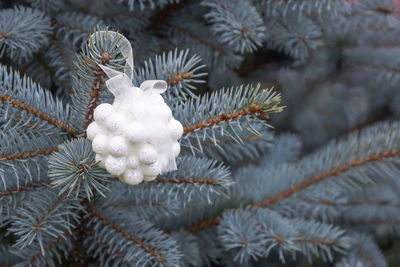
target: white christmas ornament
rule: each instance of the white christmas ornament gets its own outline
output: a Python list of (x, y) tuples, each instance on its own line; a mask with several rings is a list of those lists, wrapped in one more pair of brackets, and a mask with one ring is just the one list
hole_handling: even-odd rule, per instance
[(120, 38), (117, 44), (123, 55), (128, 58), (124, 73), (99, 65), (110, 79), (106, 81), (106, 86), (115, 96), (113, 104), (104, 103), (99, 105), (94, 112), (94, 121), (87, 127), (87, 138), (92, 141), (93, 150), (96, 154), (96, 161), (100, 161), (99, 166), (106, 169), (109, 173), (117, 177), (123, 182), (134, 185), (144, 181), (154, 180), (161, 172), (166, 171), (176, 170), (175, 158), (180, 154), (180, 145), (177, 141), (183, 135), (183, 128), (180, 122), (174, 119), (171, 111), (160, 94), (167, 90), (167, 82), (159, 80), (146, 80), (138, 87), (133, 86), (132, 82), (133, 64), (132, 49), (128, 40), (120, 34), (113, 32), (102, 32), (98, 34), (108, 34), (113, 38)]

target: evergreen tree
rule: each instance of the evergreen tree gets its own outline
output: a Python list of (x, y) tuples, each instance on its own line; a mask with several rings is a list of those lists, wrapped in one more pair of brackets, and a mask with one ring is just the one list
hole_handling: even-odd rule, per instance
[[(296, 266), (304, 261), (341, 266), (389, 266), (379, 247), (395, 239), (400, 231), (400, 123), (395, 121), (400, 117), (400, 74), (399, 7), (395, 0), (105, 0), (1, 0), (0, 9), (0, 266), (200, 266)], [(162, 96), (184, 128), (176, 171), (162, 173), (153, 181), (132, 186), (121, 182), (103, 169), (95, 159), (91, 141), (86, 138), (86, 130), (98, 105), (113, 102), (113, 96), (106, 87), (107, 76), (99, 65), (123, 72), (126, 60), (117, 44), (120, 39), (109, 36), (108, 31), (118, 31), (131, 41), (134, 59), (133, 84), (138, 87), (144, 80), (165, 80), (170, 88)], [(392, 259), (394, 267), (400, 262)]]

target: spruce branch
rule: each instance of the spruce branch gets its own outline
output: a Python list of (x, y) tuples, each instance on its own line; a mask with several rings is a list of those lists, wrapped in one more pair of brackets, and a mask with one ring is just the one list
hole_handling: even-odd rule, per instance
[(280, 100), (280, 95), (268, 89), (261, 89), (259, 84), (256, 86), (248, 85), (235, 88), (226, 89), (202, 96), (197, 99), (192, 99), (184, 103), (178, 103), (174, 109), (177, 119), (184, 124), (184, 133), (181, 142), (182, 146), (189, 148), (193, 153), (196, 151), (202, 152), (202, 142), (211, 141), (214, 145), (218, 147), (218, 139), (224, 136), (231, 138), (240, 143), (244, 143), (239, 136), (246, 130), (254, 134), (259, 135), (258, 131), (254, 129), (254, 124), (259, 123), (263, 125), (268, 125), (264, 120), (260, 120), (258, 117), (265, 119), (269, 118), (269, 114), (282, 111), (284, 108), (279, 106)]
[[(115, 211), (129, 213), (134, 213), (143, 218), (148, 219), (153, 221), (173, 215), (176, 215), (177, 211), (182, 207), (182, 203), (178, 198), (174, 198), (170, 192), (158, 189), (158, 184), (141, 184), (133, 187), (131, 186), (127, 186), (123, 183), (119, 181), (115, 181), (111, 186), (110, 190), (107, 194), (105, 199), (101, 199), (101, 209), (114, 209)], [(114, 193), (118, 191), (118, 195)], [(175, 191), (181, 190), (181, 188)]]
[(25, 103), (13, 98), (9, 96), (4, 95), (0, 92), (0, 101), (2, 101), (8, 103), (21, 110), (21, 111), (25, 111), (55, 126), (66, 132), (68, 132), (74, 135), (78, 134), (77, 133), (73, 128), (58, 120), (46, 113), (42, 113), (41, 111), (34, 108), (30, 106)]
[(58, 147), (58, 152), (52, 154), (49, 160), (49, 178), (51, 179), (53, 187), (59, 187), (59, 195), (66, 193), (70, 195), (73, 191), (76, 199), (82, 190), (89, 200), (94, 196), (93, 190), (97, 192), (104, 197), (106, 192), (110, 189), (103, 184), (112, 181), (112, 176), (100, 167), (99, 167), (94, 158), (95, 156), (90, 141), (86, 139), (75, 139), (64, 143)]
[(146, 252), (150, 254), (160, 262), (164, 262), (165, 260), (164, 256), (160, 254), (159, 254), (150, 247), (146, 246), (144, 243), (128, 233), (114, 224), (106, 218), (101, 215), (101, 214), (97, 212), (97, 209), (93, 208), (92, 207), (91, 213), (101, 221), (105, 224), (110, 227), (124, 237), (131, 241), (137, 245)]
[(37, 156), (40, 156), (49, 155), (53, 153), (58, 151), (58, 148), (47, 148), (47, 149), (32, 151), (27, 151), (20, 153), (4, 154), (0, 154), (0, 159), (11, 160), (25, 159), (29, 158), (33, 158)]
[[(62, 103), (59, 99), (53, 97), (49, 92), (44, 90), (30, 79), (26, 77), (21, 78), (18, 72), (14, 72), (1, 65), (0, 68), (0, 80), (3, 81), (0, 85), (0, 114), (7, 114), (8, 116), (21, 118), (25, 121), (28, 122), (30, 127), (35, 128), (37, 126), (48, 134), (52, 133), (57, 129), (72, 135), (76, 135), (77, 131), (73, 126), (69, 124), (69, 108)], [(49, 125), (43, 125), (43, 122), (47, 123)]]
[[(94, 235), (99, 239), (108, 243), (108, 246), (113, 247), (125, 254), (125, 260), (130, 261), (135, 260), (134, 266), (141, 266), (149, 264), (164, 266), (177, 266), (179, 261), (180, 255), (177, 249), (176, 242), (162, 232), (158, 230), (151, 223), (140, 218), (133, 214), (128, 215), (125, 213), (117, 215), (109, 208), (100, 210), (92, 204), (88, 212), (93, 216), (88, 225), (93, 225)], [(105, 238), (111, 234), (120, 236), (120, 239), (113, 239)], [(109, 216), (112, 216), (112, 220)]]
[(304, 14), (311, 15), (315, 15), (315, 14), (328, 16), (337, 17), (341, 15), (346, 14), (350, 11), (350, 7), (346, 1), (340, 0), (318, 0), (312, 1), (304, 0), (300, 1), (294, 0), (262, 0), (263, 7), (265, 8), (267, 15), (282, 14), (286, 15), (287, 12), (296, 11), (297, 16), (304, 16)]
[(355, 159), (349, 162), (339, 166), (331, 169), (322, 173), (308, 178), (300, 183), (296, 184), (288, 190), (281, 192), (272, 197), (262, 200), (254, 204), (257, 207), (264, 207), (275, 203), (311, 186), (315, 184), (319, 183), (329, 178), (337, 176), (347, 171), (352, 168), (354, 168), (373, 162), (378, 162), (388, 158), (391, 158), (399, 155), (400, 153), (398, 149), (394, 148), (393, 149), (374, 154), (361, 158)]
[(265, 37), (264, 33), (266, 30), (261, 17), (251, 2), (247, 0), (232, 0), (228, 1), (224, 0), (206, 0), (201, 3), (210, 8), (210, 11), (203, 16), (212, 24), (211, 29), (214, 34), (218, 36), (219, 41), (234, 47), (236, 52), (244, 53), (245, 52), (252, 52), (258, 48), (262, 43)]
[[(108, 29), (107, 28), (103, 34), (98, 27), (94, 35), (92, 35), (87, 43), (83, 48), (81, 54), (75, 63), (80, 82), (84, 84), (81, 88), (74, 86), (74, 90), (73, 99), (75, 111), (77, 116), (82, 117), (81, 111), (84, 110), (82, 119), (83, 123), (81, 131), (85, 131), (88, 126), (93, 120), (93, 115), (94, 109), (101, 103), (101, 93), (104, 87), (106, 75), (98, 65), (101, 64), (115, 69), (122, 70), (124, 66), (125, 60), (120, 53), (117, 44), (119, 42), (119, 38), (111, 38), (107, 33)], [(84, 104), (81, 99), (76, 98), (82, 98), (82, 96), (87, 96), (88, 102)], [(90, 89), (89, 93), (85, 89), (89, 87)]]
[(126, 257), (126, 253), (117, 249), (104, 240), (100, 237), (90, 234), (85, 241), (85, 245), (89, 251), (91, 251), (96, 258), (101, 262), (106, 262), (110, 264), (118, 265), (125, 264), (129, 264), (130, 262)]
[(348, 255), (342, 259), (338, 266), (345, 266), (343, 267), (352, 266), (356, 266), (379, 267), (377, 266), (387, 267), (388, 264), (381, 251), (372, 238), (368, 235), (359, 233), (352, 234), (352, 249)]
[(232, 210), (225, 212), (218, 227), (219, 237), (226, 250), (230, 250), (234, 249), (235, 257), (233, 261), (246, 262), (251, 258), (267, 257), (273, 248), (277, 251), (280, 259), (284, 264), (285, 260), (285, 254), (299, 252), (303, 254), (311, 261), (312, 257), (320, 257), (325, 261), (333, 261), (332, 251), (336, 251), (344, 254), (350, 246), (350, 239), (345, 235), (345, 231), (330, 224), (326, 224), (314, 221), (307, 221), (299, 219), (292, 219), (283, 217), (278, 213), (272, 210), (264, 209), (251, 209), (247, 208), (239, 210)]
[(122, 0), (122, 2), (127, 2), (130, 11), (134, 11), (136, 9), (140, 8), (140, 10), (144, 10), (148, 5), (150, 8), (151, 9), (155, 9), (157, 6), (162, 8), (163, 7), (165, 6), (179, 4), (179, 2), (181, 2), (184, 0), (160, 0), (156, 1), (152, 0)]
[(88, 37), (92, 32), (95, 27), (105, 28), (106, 26), (103, 20), (99, 17), (81, 13), (75, 12), (65, 12), (60, 15), (52, 19), (52, 23), (56, 28), (56, 36), (65, 44), (69, 46), (74, 49), (80, 48), (82, 44)]
[(52, 183), (49, 181), (47, 182), (43, 182), (27, 184), (26, 185), (11, 189), (6, 190), (2, 192), (0, 192), (0, 198), (10, 196), (17, 193), (35, 189), (44, 187), (49, 185)]
[(154, 62), (150, 59), (143, 63), (143, 67), (135, 69), (133, 80), (133, 84), (139, 86), (144, 80), (166, 80), (169, 86), (169, 90), (166, 91), (166, 97), (171, 101), (172, 96), (178, 101), (186, 100), (188, 96), (195, 97), (194, 93), (191, 91), (196, 89), (193, 84), (201, 83), (205, 83), (205, 79), (201, 78), (207, 74), (201, 71), (206, 66), (200, 65), (201, 59), (196, 55), (189, 57), (189, 50), (183, 51), (176, 50), (161, 54), (154, 57)]
[(69, 231), (65, 231), (55, 238), (45, 238), (45, 244), (47, 244), (43, 247), (44, 255), (41, 248), (37, 243), (33, 243), (29, 246), (23, 249), (17, 248), (13, 248), (10, 252), (18, 256), (22, 259), (15, 266), (26, 266), (30, 267), (41, 266), (47, 266), (45, 265), (56, 266), (61, 264), (61, 260), (64, 255), (64, 258), (66, 253), (71, 247), (71, 234)]
[[(233, 68), (238, 67), (243, 58), (242, 56), (235, 53), (233, 48), (225, 44), (220, 44), (215, 36), (210, 33), (208, 28), (203, 24), (192, 19), (186, 19), (189, 13), (180, 13), (169, 23), (168, 32), (172, 33), (171, 41), (174, 46), (179, 47), (188, 47), (191, 51), (195, 51), (202, 59), (206, 64), (206, 65), (216, 69), (223, 70), (228, 67)], [(193, 12), (197, 12), (194, 9)]]
[(57, 51), (64, 63), (67, 67), (70, 73), (71, 71), (71, 74), (74, 70), (71, 60), (67, 56), (63, 49), (63, 48), (60, 42), (58, 41), (56, 36), (52, 35), (51, 38), (52, 41)]
[(280, 15), (267, 20), (266, 27), (271, 30), (266, 31), (267, 46), (273, 49), (284, 52), (290, 55), (295, 59), (303, 62), (308, 59), (313, 51), (323, 43), (321, 42), (322, 36), (322, 30), (318, 24), (311, 19), (304, 16), (302, 17), (291, 14), (285, 16)]
[(165, 174), (161, 174), (154, 182), (149, 184), (149, 186), (155, 186), (159, 191), (167, 193), (170, 199), (181, 199), (185, 203), (189, 203), (193, 198), (202, 199), (200, 198), (206, 199), (210, 203), (213, 196), (226, 194), (226, 189), (232, 185), (229, 169), (222, 164), (216, 161), (208, 159), (186, 156), (179, 159), (177, 163), (177, 171), (170, 172)]
[(41, 249), (42, 255), (45, 253), (46, 241), (46, 237), (51, 238), (56, 238), (66, 231), (71, 231), (71, 230), (79, 220), (77, 213), (82, 208), (76, 200), (68, 199), (66, 194), (57, 197), (57, 192), (47, 187), (46, 189), (33, 192), (31, 196), (36, 197), (36, 201), (25, 203), (17, 209), (17, 213), (13, 217), (13, 221), (10, 228), (7, 229), (18, 237), (15, 246), (22, 248), (30, 246), (33, 242), (37, 242)]
[(62, 136), (50, 137), (30, 131), (25, 133), (14, 129), (11, 129), (0, 133), (0, 137), (2, 141), (0, 145), (0, 190), (6, 190), (15, 188), (35, 182), (46, 182), (47, 180), (45, 176), (47, 165), (48, 154), (53, 152), (56, 145), (65, 138)]
[(12, 9), (4, 9), (0, 11), (0, 17), (2, 18), (0, 22), (0, 56), (5, 55), (14, 61), (21, 63), (31, 59), (34, 53), (38, 52), (41, 47), (47, 44), (49, 40), (48, 35), (51, 33), (52, 29), (49, 18), (47, 18), (43, 12), (31, 8), (20, 6), (16, 6)]
[[(254, 177), (258, 182), (250, 180), (240, 181), (236, 185), (245, 199), (251, 194), (250, 205), (256, 208), (264, 208), (268, 206), (272, 206), (291, 198), (291, 202), (286, 204), (290, 206), (296, 206), (297, 200), (310, 193), (307, 189), (313, 190), (311, 192), (315, 197), (319, 195), (325, 196), (336, 187), (339, 192), (345, 192), (352, 188), (356, 188), (362, 183), (367, 184), (373, 182), (373, 179), (386, 179), (385, 173), (370, 172), (372, 166), (384, 166), (389, 169), (390, 161), (395, 161), (399, 155), (399, 148), (392, 148), (398, 145), (398, 141), (400, 137), (398, 133), (399, 123), (379, 123), (365, 129), (359, 133), (355, 133), (349, 136), (347, 140), (343, 141), (333, 142), (325, 148), (318, 151), (312, 155), (292, 164), (287, 164), (274, 169), (264, 169), (259, 167), (260, 172), (257, 175), (257, 169), (251, 168), (244, 169), (235, 175), (239, 177)], [(202, 221), (201, 221), (187, 228), (189, 231), (193, 232), (217, 225), (220, 221), (222, 215), (217, 215)], [(274, 177), (290, 177), (292, 181), (289, 188)], [(317, 187), (321, 182), (325, 185), (330, 179), (341, 180), (333, 183), (329, 184), (329, 190), (323, 189), (327, 187)], [(265, 183), (265, 177), (268, 177), (268, 187), (264, 187), (260, 188), (260, 184)], [(318, 174), (308, 176), (305, 174), (315, 172), (316, 170), (320, 170)], [(352, 181), (357, 180), (360, 183), (355, 185)], [(329, 166), (329, 168), (324, 170), (324, 166)], [(265, 199), (265, 194), (271, 195)], [(282, 190), (277, 190), (277, 188), (282, 188)], [(331, 162), (332, 158), (336, 161)], [(306, 169), (305, 166), (311, 167)], [(270, 190), (274, 187), (274, 191)]]

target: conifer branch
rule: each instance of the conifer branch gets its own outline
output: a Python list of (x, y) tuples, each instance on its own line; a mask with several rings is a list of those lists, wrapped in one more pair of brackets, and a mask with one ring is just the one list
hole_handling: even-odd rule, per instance
[(301, 242), (317, 244), (332, 246), (335, 246), (336, 244), (336, 242), (334, 240), (313, 238), (301, 237), (296, 240), (300, 242)]
[(7, 190), (2, 193), (0, 191), (0, 198), (7, 196), (9, 196), (16, 193), (16, 192), (20, 192), (29, 190), (39, 188), (44, 186), (49, 185), (52, 183), (50, 182), (38, 182), (40, 183), (32, 184), (28, 184), (24, 186), (20, 187), (19, 187), (12, 189)]
[[(258, 208), (262, 208), (275, 203), (281, 200), (289, 197), (296, 193), (309, 187), (325, 180), (333, 176), (336, 176), (352, 168), (361, 166), (368, 163), (375, 162), (388, 158), (396, 156), (400, 153), (398, 149), (392, 149), (378, 153), (362, 158), (354, 160), (350, 162), (331, 169), (331, 170), (323, 172), (322, 174), (313, 176), (297, 184), (293, 187), (274, 196), (270, 198), (265, 199), (255, 203), (251, 205)], [(205, 220), (186, 228), (187, 231), (194, 233), (202, 230), (206, 228), (214, 226), (218, 224), (222, 216), (218, 215), (216, 216)]]
[[(92, 84), (90, 93), (90, 97), (87, 108), (87, 111), (84, 118), (84, 122), (83, 131), (85, 131), (88, 126), (93, 120), (93, 114), (95, 109), (100, 103), (100, 93), (104, 85), (104, 80), (107, 76), (106, 75), (101, 69), (102, 68), (98, 67), (94, 69), (92, 68), (90, 69), (94, 72), (92, 74), (95, 78)], [(109, 53), (105, 51), (102, 53), (101, 60), (102, 64), (108, 64), (111, 57)]]
[(11, 160), (24, 159), (47, 155), (51, 154), (54, 152), (58, 152), (58, 147), (53, 147), (55, 148), (49, 148), (41, 150), (31, 151), (27, 152), (27, 151), (20, 153), (5, 154), (5, 155), (0, 154), (0, 159)]
[[(111, 250), (113, 254), (111, 255), (116, 255), (118, 256), (125, 261), (126, 260), (125, 255), (126, 257), (126, 253), (117, 249), (113, 246), (109, 244), (99, 237), (96, 236), (92, 234), (93, 239), (100, 244), (108, 248), (109, 248), (110, 252)], [(106, 253), (108, 254), (107, 251)]]
[(370, 253), (366, 250), (363, 247), (363, 246), (358, 243), (356, 243), (355, 246), (360, 253), (361, 256), (369, 263), (371, 267), (379, 267), (379, 266), (375, 261), (373, 257), (371, 257)]
[[(29, 124), (27, 125), (34, 129), (40, 129), (40, 127), (31, 122), (26, 123)], [(14, 117), (13, 115), (13, 119), (18, 122), (20, 121), (24, 123), (24, 122), (20, 116), (15, 115)], [(11, 115), (8, 112), (7, 116)]]
[(395, 204), (387, 200), (356, 200), (344, 202), (337, 202), (327, 199), (315, 199), (317, 200), (311, 199), (305, 199), (301, 201), (304, 201), (308, 203), (320, 205), (337, 206), (360, 206), (364, 205), (379, 206), (387, 206), (387, 205), (400, 207), (400, 204)]
[(225, 56), (228, 54), (223, 49), (217, 46), (212, 43), (205, 40), (199, 36), (191, 32), (190, 31), (175, 24), (171, 24), (171, 26), (179, 32), (192, 39), (208, 47), (213, 50), (218, 52), (223, 55)]
[(179, 83), (187, 79), (189, 79), (193, 77), (194, 73), (192, 72), (185, 72), (176, 75), (168, 80), (167, 79), (167, 83), (170, 87), (170, 85), (174, 85)]
[(176, 177), (172, 178), (162, 177), (164, 178), (159, 177), (153, 182), (158, 183), (164, 183), (183, 184), (191, 184), (208, 185), (212, 185), (217, 186), (217, 179), (215, 178), (207, 178), (203, 179), (195, 178), (180, 178)]
[(76, 130), (67, 124), (61, 121), (60, 121), (46, 113), (45, 113), (30, 106), (25, 103), (13, 98), (9, 96), (7, 96), (3, 95), (0, 91), (0, 101), (6, 102), (23, 111), (25, 111), (59, 128), (63, 131), (66, 132), (73, 134), (73, 135), (77, 135), (78, 133)]
[(244, 117), (252, 115), (256, 115), (261, 117), (265, 119), (269, 119), (269, 115), (264, 113), (265, 112), (263, 108), (264, 104), (265, 103), (261, 103), (257, 105), (255, 104), (251, 104), (249, 108), (246, 108), (235, 111), (232, 113), (227, 114), (223, 112), (218, 116), (214, 118), (211, 118), (200, 123), (192, 125), (186, 126), (184, 128), (183, 136), (201, 129), (207, 128), (211, 128), (215, 125), (217, 125), (221, 123), (222, 122), (229, 122), (229, 121), (238, 119), (240, 117)]
[[(56, 246), (67, 237), (71, 234), (70, 233), (69, 231), (65, 231), (64, 233), (60, 235), (57, 239), (52, 242), (45, 247), (44, 246), (43, 251), (48, 251), (52, 249)], [(35, 261), (35, 260), (43, 254), (41, 253), (43, 252), (39, 251), (33, 255), (28, 259), (27, 258), (27, 262), (31, 263)]]
[(191, 226), (186, 228), (186, 232), (187, 231), (191, 233), (195, 233), (207, 228), (218, 225), (219, 221), (220, 221), (221, 217), (220, 215), (214, 217), (200, 222)]
[(108, 219), (104, 217), (97, 211), (96, 207), (92, 205), (90, 208), (90, 212), (101, 221), (105, 224), (110, 227), (124, 237), (136, 244), (142, 249), (146, 252), (150, 254), (154, 257), (160, 262), (165, 262), (165, 259), (163, 255), (156, 253), (152, 248), (147, 246), (141, 241), (137, 239), (133, 236), (127, 232), (120, 228)]
[(352, 168), (358, 167), (368, 163), (375, 162), (388, 158), (390, 158), (399, 155), (399, 150), (395, 148), (394, 149), (385, 151), (378, 153), (362, 158), (353, 160), (350, 162), (331, 169), (322, 173), (318, 175), (313, 176), (297, 184), (289, 189), (278, 194), (274, 196), (260, 201), (254, 204), (255, 207), (264, 207), (275, 203), (281, 200), (289, 197), (296, 193), (305, 189), (311, 186), (321, 182), (333, 176), (336, 176), (341, 174)]
[(89, 35), (92, 33), (88, 31), (87, 31), (82, 28), (80, 28), (76, 26), (72, 26), (68, 24), (59, 22), (60, 21), (52, 20), (52, 23), (60, 27), (64, 27), (74, 31), (79, 31), (77, 32), (83, 33)]
[[(299, 242), (310, 243), (319, 244), (323, 245), (334, 246), (336, 245), (336, 242), (333, 240), (321, 238), (311, 238), (303, 237), (299, 237), (295, 240)], [(285, 240), (282, 236), (275, 234), (273, 234), (272, 237), (279, 243), (284, 243), (285, 241)], [(264, 232), (270, 233), (270, 230), (268, 229), (264, 226), (260, 224), (259, 226), (261, 230), (266, 231)]]
[(57, 206), (61, 204), (65, 199), (67, 196), (67, 194), (63, 194), (58, 198), (57, 202), (56, 202), (52, 205), (50, 209), (45, 216), (40, 219), (35, 225), (33, 230), (36, 234), (38, 232), (43, 224), (44, 223), (45, 223), (47, 218), (52, 215), (52, 213), (56, 210)]
[(165, 205), (166, 203), (162, 201), (154, 201), (149, 203), (148, 201), (143, 201), (138, 203), (136, 202), (130, 201), (132, 202), (122, 202), (114, 203), (104, 206), (104, 208), (112, 207), (116, 208), (117, 207), (121, 207), (138, 206), (152, 206), (161, 205)]
[(56, 36), (52, 35), (51, 38), (51, 39), (53, 42), (61, 57), (65, 64), (68, 68), (71, 73), (73, 73), (74, 69), (70, 61), (67, 57), (60, 43), (57, 39)]

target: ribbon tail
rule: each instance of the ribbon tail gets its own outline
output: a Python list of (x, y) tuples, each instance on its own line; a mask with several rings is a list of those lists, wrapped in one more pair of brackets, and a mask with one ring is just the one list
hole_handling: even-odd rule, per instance
[(132, 82), (131, 81), (128, 76), (124, 73), (118, 72), (119, 74), (113, 77), (106, 81), (106, 85), (108, 89), (116, 98), (121, 95), (126, 95), (127, 90), (132, 90), (133, 86)]
[[(93, 38), (94, 37), (96, 33), (101, 34), (105, 34), (111, 37), (112, 39), (119, 38), (119, 39), (116, 45), (120, 50), (121, 54), (126, 58), (126, 63), (124, 68), (124, 72), (132, 81), (133, 75), (133, 67), (134, 69), (133, 60), (133, 52), (132, 47), (128, 39), (121, 34), (113, 31), (102, 31), (91, 34), (91, 38)], [(111, 78), (120, 74), (120, 72), (116, 73), (117, 71), (111, 69), (107, 67), (100, 64), (99, 65), (107, 75)], [(107, 71), (105, 69), (106, 67)]]

